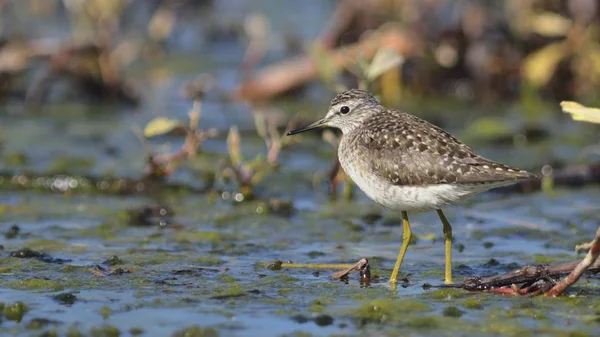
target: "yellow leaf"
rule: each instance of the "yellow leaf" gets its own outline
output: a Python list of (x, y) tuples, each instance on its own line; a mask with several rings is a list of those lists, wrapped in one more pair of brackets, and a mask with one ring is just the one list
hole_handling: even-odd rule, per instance
[(267, 137), (267, 121), (263, 113), (257, 111), (253, 113), (254, 120), (257, 133), (261, 138), (266, 139)]
[(144, 136), (148, 138), (151, 137), (164, 134), (169, 132), (178, 127), (183, 126), (179, 121), (163, 117), (159, 117), (149, 122), (146, 126), (144, 130)]
[(552, 37), (556, 37), (565, 36), (572, 25), (572, 21), (570, 19), (566, 18), (559, 14), (551, 12), (546, 12), (540, 14), (534, 15), (530, 22), (531, 28), (532, 31), (543, 36)]
[(554, 73), (559, 62), (566, 56), (567, 52), (563, 43), (561, 42), (550, 44), (529, 55), (524, 61), (522, 67), (522, 72), (525, 80), (535, 87), (541, 87), (548, 83)]
[(596, 108), (592, 108), (586, 107), (578, 103), (570, 101), (562, 101), (560, 104), (562, 108), (563, 112), (571, 114), (573, 119), (578, 121), (582, 121), (600, 124), (600, 109)]

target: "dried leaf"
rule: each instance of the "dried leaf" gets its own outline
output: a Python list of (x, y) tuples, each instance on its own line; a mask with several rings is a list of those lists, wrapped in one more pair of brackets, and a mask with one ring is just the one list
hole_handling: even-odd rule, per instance
[(367, 80), (371, 81), (375, 79), (384, 73), (388, 71), (401, 65), (404, 61), (404, 57), (396, 52), (395, 50), (386, 48), (380, 48), (377, 52), (373, 58), (368, 68), (366, 76)]
[(264, 14), (260, 13), (252, 13), (247, 15), (243, 23), (244, 30), (250, 39), (265, 40), (267, 39), (270, 28), (268, 18)]
[(240, 142), (240, 135), (237, 126), (231, 126), (227, 139), (228, 150), (231, 162), (234, 167), (238, 167), (243, 160), (241, 155)]
[(556, 42), (548, 45), (531, 54), (524, 60), (522, 68), (524, 78), (532, 85), (539, 88), (548, 83), (554, 73), (557, 66), (562, 59), (566, 56), (567, 51), (563, 42)]
[(253, 114), (255, 125), (256, 130), (258, 135), (263, 139), (266, 140), (267, 138), (267, 121), (264, 114), (260, 112), (254, 112)]
[(179, 121), (172, 119), (160, 117), (149, 122), (146, 126), (144, 130), (144, 136), (147, 138), (168, 133), (176, 128), (184, 126)]
[(578, 103), (570, 101), (564, 101), (560, 103), (563, 112), (571, 114), (573, 119), (578, 121), (582, 121), (600, 124), (600, 109), (596, 108), (592, 108), (586, 107)]
[(194, 100), (194, 101), (192, 110), (189, 113), (189, 117), (190, 121), (189, 125), (191, 131), (197, 129), (201, 115), (201, 103), (199, 99)]
[(164, 40), (170, 36), (176, 23), (176, 15), (172, 9), (163, 8), (159, 8), (154, 14), (150, 20), (148, 27), (148, 35), (154, 40)]

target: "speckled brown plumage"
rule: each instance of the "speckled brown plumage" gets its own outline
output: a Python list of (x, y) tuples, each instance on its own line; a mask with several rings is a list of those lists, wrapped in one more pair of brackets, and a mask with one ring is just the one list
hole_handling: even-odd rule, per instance
[[(336, 96), (332, 101), (332, 106), (351, 99), (363, 99), (366, 104), (362, 108), (379, 110), (362, 120), (360, 127), (345, 135), (346, 149), (362, 153), (370, 159), (364, 162), (373, 173), (393, 185), (419, 186), (437, 184), (484, 184), (535, 178), (534, 174), (503, 164), (489, 160), (478, 155), (470, 148), (451, 135), (440, 128), (415, 116), (397, 110), (387, 109), (378, 104), (374, 97), (366, 92), (354, 89)], [(361, 107), (357, 107), (353, 113), (360, 112)]]

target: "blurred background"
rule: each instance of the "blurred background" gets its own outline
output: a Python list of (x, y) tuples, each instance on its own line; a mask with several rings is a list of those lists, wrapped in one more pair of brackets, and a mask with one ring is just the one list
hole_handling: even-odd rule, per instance
[[(106, 323), (124, 331), (139, 317), (150, 323), (144, 328), (155, 333), (171, 333), (194, 319), (215, 327), (217, 332), (288, 333), (307, 321), (300, 330), (312, 333), (348, 333), (364, 312), (335, 311), (360, 306), (364, 298), (353, 298), (359, 286), (341, 287), (327, 280), (328, 270), (273, 271), (258, 265), (275, 259), (324, 263), (355, 263), (362, 255), (370, 258), (376, 275), (390, 272), (401, 237), (398, 215), (375, 206), (341, 172), (335, 155), (340, 133), (331, 129), (285, 138), (285, 131), (323, 117), (331, 98), (342, 89), (358, 87), (371, 91), (387, 106), (405, 110), (446, 129), (486, 157), (537, 173), (542, 179), (488, 193), (448, 213), (455, 232), (459, 276), (494, 274), (525, 264), (573, 260), (572, 247), (591, 238), (600, 221), (598, 207), (600, 172), (600, 127), (596, 124), (577, 121), (561, 110), (560, 101), (575, 101), (589, 107), (600, 107), (600, 4), (594, 0), (518, 0), (496, 1), (437, 0), (0, 0), (0, 227), (6, 239), (0, 246), (0, 273), (8, 287), (0, 290), (2, 301), (19, 303), (9, 321), (31, 320), (24, 309), (66, 324), (55, 324), (59, 332), (74, 326), (87, 333)], [(434, 214), (415, 219), (415, 250), (406, 255), (411, 287), (400, 291), (426, 303), (436, 301), (411, 285), (441, 281), (443, 260), (442, 234)], [(23, 331), (23, 326), (0, 320), (0, 332)], [(391, 320), (391, 335), (412, 316), (406, 315)], [(368, 298), (389, 296), (383, 286), (376, 286)], [(561, 326), (562, 314), (547, 309), (554, 325)], [(478, 324), (455, 328), (479, 336)], [(83, 309), (90, 317), (63, 310), (65, 305)], [(439, 333), (452, 325), (438, 322)], [(435, 303), (432, 316), (443, 316)], [(522, 325), (505, 319), (502, 326)], [(488, 305), (503, 308), (508, 304), (493, 302)], [(272, 330), (258, 326), (264, 319)], [(470, 311), (477, 323), (483, 318)], [(589, 314), (579, 311), (576, 320)]]
[[(2, 104), (3, 145), (2, 166), (6, 176), (23, 169), (46, 172), (164, 178), (184, 174), (174, 168), (183, 162), (189, 163), (207, 139), (207, 148), (219, 151), (228, 146), (228, 155), (237, 152), (230, 143), (209, 141), (215, 138), (223, 140), (230, 134), (248, 133), (266, 140), (267, 154), (267, 167), (276, 163), (280, 148), (290, 144), (279, 136), (290, 122), (296, 125), (309, 121), (324, 113), (329, 99), (341, 89), (359, 86), (378, 95), (384, 104), (407, 110), (451, 130), (459, 129), (465, 140), (519, 146), (559, 136), (582, 139), (579, 147), (593, 144), (587, 136), (597, 134), (595, 128), (581, 132), (565, 127), (558, 105), (561, 100), (576, 100), (593, 106), (599, 105), (600, 53), (597, 1), (587, 0), (553, 1), (506, 1), (502, 2), (367, 0), (286, 2), (229, 0), (218, 1), (52, 0), (1, 1), (0, 97)], [(536, 171), (544, 165), (561, 166), (573, 159), (570, 148), (562, 154), (559, 145), (541, 146), (534, 163), (517, 158), (511, 162)], [(225, 158), (236, 172), (224, 172), (243, 180), (265, 168), (246, 168), (239, 173), (240, 158)], [(186, 121), (194, 101), (203, 114)], [(83, 137), (96, 144), (93, 151), (73, 140)], [(145, 134), (130, 131), (133, 126), (144, 129), (149, 121), (155, 122)], [(198, 134), (186, 140), (185, 133), (193, 128)], [(326, 133), (326, 139), (335, 146), (336, 136)], [(178, 133), (180, 140), (161, 137)]]

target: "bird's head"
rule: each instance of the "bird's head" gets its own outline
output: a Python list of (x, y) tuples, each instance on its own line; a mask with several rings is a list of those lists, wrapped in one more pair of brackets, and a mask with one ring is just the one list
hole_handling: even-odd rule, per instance
[(381, 107), (373, 95), (365, 91), (357, 89), (350, 89), (336, 95), (331, 102), (326, 116), (322, 119), (305, 127), (290, 131), (286, 135), (291, 135), (318, 128), (325, 127), (331, 127), (340, 129), (345, 134), (349, 133), (357, 127), (361, 125), (363, 121), (374, 113), (378, 113)]

